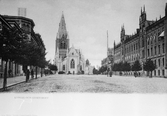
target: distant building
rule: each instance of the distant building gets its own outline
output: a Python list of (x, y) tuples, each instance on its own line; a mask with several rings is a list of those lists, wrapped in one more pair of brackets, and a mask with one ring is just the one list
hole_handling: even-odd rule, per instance
[(93, 73), (94, 66), (86, 66), (85, 69), (85, 74), (90, 75), (94, 74)]
[(142, 65), (147, 59), (151, 59), (156, 65), (157, 67), (153, 74), (153, 76), (167, 76), (167, 30), (167, 4), (166, 2), (166, 7), (164, 11), (165, 11), (165, 16), (161, 18), (161, 15), (160, 18), (153, 21), (154, 20), (147, 20), (147, 15), (145, 9), (145, 5), (143, 9), (141, 9), (141, 13), (139, 17), (139, 28), (136, 29), (136, 33), (131, 35), (127, 35), (125, 32), (125, 29), (123, 25), (121, 28), (120, 39), (120, 43), (117, 44), (116, 45), (114, 41), (114, 63), (123, 62), (127, 61), (128, 62), (131, 64), (132, 64), (137, 60), (139, 60)]
[(18, 16), (26, 17), (26, 8), (18, 8)]
[(69, 44), (69, 37), (66, 29), (66, 25), (65, 21), (64, 14), (62, 14), (61, 20), (59, 24), (59, 27), (56, 39), (55, 57), (55, 61), (54, 59), (56, 66), (57, 64), (58, 70), (58, 71), (62, 71), (66, 73), (78, 74), (86, 72), (85, 71), (85, 62), (84, 57), (80, 49), (77, 49), (73, 47), (75, 46), (70, 47)]
[(112, 61), (111, 59), (113, 59), (114, 51), (114, 49), (112, 48), (108, 48), (107, 53), (107, 57), (102, 60), (101, 62), (101, 66), (107, 67), (105, 66), (111, 67)]

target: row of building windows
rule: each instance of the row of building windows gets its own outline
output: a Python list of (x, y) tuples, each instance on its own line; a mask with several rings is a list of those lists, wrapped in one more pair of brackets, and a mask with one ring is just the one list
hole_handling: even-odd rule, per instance
[[(159, 43), (158, 47), (156, 46), (152, 47), (149, 49), (148, 47), (147, 52), (148, 57), (155, 55), (161, 54), (161, 45)], [(165, 45), (166, 44), (162, 43), (162, 53), (165, 53)], [(158, 54), (157, 51), (157, 47), (158, 49)], [(153, 48), (154, 48), (154, 49), (153, 50)]]
[(149, 44), (153, 44), (153, 40), (155, 44), (157, 42), (159, 42), (157, 40), (159, 39), (157, 39), (159, 36), (163, 31), (161, 31), (165, 29), (164, 28), (163, 26), (162, 28), (155, 32), (154, 32), (148, 36), (147, 42), (148, 46)]
[(136, 50), (138, 50), (139, 46), (139, 43), (134, 43), (136, 44), (132, 44), (126, 47), (125, 48), (125, 54), (128, 53), (132, 52)]
[[(157, 75), (156, 71), (157, 72), (155, 69), (154, 71), (154, 76), (160, 76), (161, 76), (160, 73), (161, 70), (158, 70), (158, 75)], [(163, 77), (165, 75), (165, 71), (166, 70), (162, 69), (162, 75)]]
[(140, 58), (139, 54), (134, 54), (136, 55), (126, 56), (125, 59), (127, 61), (134, 61), (140, 59)]
[[(162, 58), (162, 62), (160, 57), (159, 59), (155, 60), (157, 59), (154, 60), (154, 64), (159, 67), (161, 66), (161, 62), (162, 64), (163, 68), (165, 65), (165, 60), (166, 59)], [(158, 65), (157, 63), (158, 60)]]

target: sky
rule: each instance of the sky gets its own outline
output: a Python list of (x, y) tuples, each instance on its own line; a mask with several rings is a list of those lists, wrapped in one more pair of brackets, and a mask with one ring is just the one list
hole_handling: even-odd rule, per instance
[(0, 15), (9, 15), (18, 16), (18, 8), (22, 7), (27, 9), (27, 18), (31, 18), (35, 24), (34, 31), (40, 34), (44, 42), (46, 49), (47, 54), (46, 56), (47, 60), (53, 60), (55, 55), (55, 42), (60, 20), (63, 12), (65, 18), (66, 26), (69, 35), (70, 43), (70, 48), (73, 44), (74, 47), (81, 50), (85, 58), (89, 60), (92, 66), (101, 66), (101, 60), (107, 57), (107, 29), (108, 31), (108, 44), (110, 48), (113, 47), (114, 39), (117, 45), (120, 41), (120, 36), (121, 26), (124, 25), (126, 34), (130, 35), (136, 32), (136, 30), (139, 26), (139, 17), (141, 12), (141, 8), (145, 5), (145, 9), (147, 14), (147, 20), (155, 20), (160, 18), (160, 14), (162, 18), (165, 14), (165, 5), (167, 2), (166, 0), (0, 0)]

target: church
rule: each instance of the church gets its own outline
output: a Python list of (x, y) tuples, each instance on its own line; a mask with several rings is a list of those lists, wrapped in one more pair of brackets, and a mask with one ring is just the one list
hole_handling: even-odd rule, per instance
[(72, 44), (72, 47), (70, 47), (69, 42), (69, 37), (68, 33), (66, 29), (66, 25), (64, 15), (63, 13), (60, 21), (59, 26), (59, 27), (56, 39), (55, 56), (54, 62), (58, 69), (58, 72), (63, 72), (67, 74), (83, 74), (85, 71), (85, 60), (83, 55), (80, 49), (76, 49)]

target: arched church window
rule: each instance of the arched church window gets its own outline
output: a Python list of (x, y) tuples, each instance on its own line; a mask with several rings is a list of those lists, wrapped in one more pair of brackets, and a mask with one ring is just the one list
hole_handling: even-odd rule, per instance
[(75, 62), (73, 58), (71, 61), (71, 68), (75, 68)]
[(65, 65), (63, 65), (63, 70), (65, 70)]
[(63, 48), (66, 49), (66, 43), (64, 43)]
[(60, 49), (62, 49), (63, 44), (61, 42), (60, 45)]
[(64, 33), (62, 36), (63, 40), (64, 38)]

